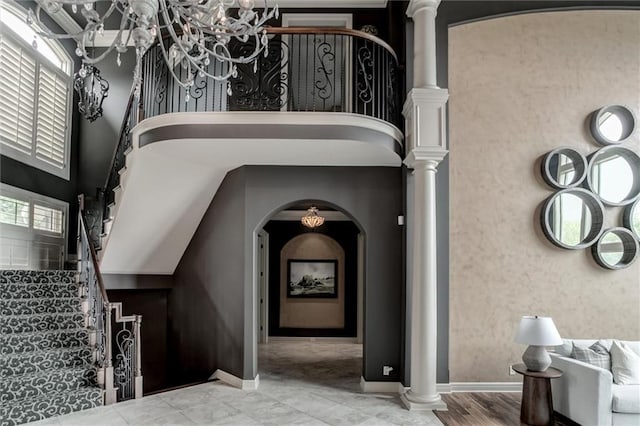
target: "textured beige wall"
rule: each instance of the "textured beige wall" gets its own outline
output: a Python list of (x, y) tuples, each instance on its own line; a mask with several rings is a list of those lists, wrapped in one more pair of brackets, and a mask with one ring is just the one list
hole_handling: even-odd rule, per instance
[[(345, 256), (344, 249), (333, 239), (323, 234), (307, 233), (293, 238), (282, 248), (280, 258), (280, 327), (301, 328), (344, 328), (345, 276), (344, 268)], [(325, 259), (338, 259), (337, 298), (315, 299), (287, 298), (287, 259), (312, 259), (318, 260)]]
[[(551, 315), (563, 337), (640, 339), (640, 260), (625, 270), (607, 271), (596, 265), (589, 250), (562, 250), (550, 244), (541, 233), (537, 210), (543, 200), (554, 192), (539, 178), (539, 158), (555, 147), (570, 146), (586, 155), (599, 148), (587, 133), (586, 118), (594, 110), (608, 104), (626, 104), (640, 117), (640, 13), (635, 11), (572, 11), (521, 15), (478, 22), (451, 28), (449, 32), (449, 86), (451, 198), (450, 213), (450, 381), (455, 382), (503, 382), (522, 378), (508, 375), (508, 366), (519, 361), (525, 347), (512, 342), (521, 315)], [(607, 226), (621, 226), (621, 208), (606, 207)], [(640, 133), (637, 129), (627, 146), (640, 153)]]

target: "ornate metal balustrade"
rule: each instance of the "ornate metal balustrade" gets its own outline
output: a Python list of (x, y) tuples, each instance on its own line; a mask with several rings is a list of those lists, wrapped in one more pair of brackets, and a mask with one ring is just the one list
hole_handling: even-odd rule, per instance
[[(94, 247), (84, 215), (84, 196), (79, 196), (80, 205), (78, 219), (78, 265), (80, 285), (88, 327), (92, 341), (95, 345), (96, 363), (98, 370), (98, 382), (105, 391), (105, 404), (142, 397), (141, 346), (141, 338), (140, 329), (142, 317), (138, 315), (122, 316), (121, 304), (109, 302), (100, 272)], [(122, 328), (113, 336), (113, 322)], [(114, 363), (113, 356), (113, 345), (115, 339), (117, 349)]]
[[(148, 50), (143, 59), (142, 69), (143, 83), (139, 102), (135, 101), (132, 90), (108, 176), (103, 188), (104, 218), (111, 217), (108, 207), (113, 201), (113, 189), (119, 185), (119, 171), (125, 166), (125, 155), (131, 146), (130, 130), (144, 118), (176, 112), (245, 111), (286, 111), (347, 112), (356, 113), (384, 120), (400, 128), (399, 86), (397, 57), (389, 45), (373, 35), (360, 31), (338, 28), (270, 28), (266, 29), (270, 39), (266, 56), (262, 55), (256, 63), (239, 65), (237, 75), (229, 80), (220, 82), (205, 78), (196, 73), (189, 75), (187, 69), (178, 63), (173, 71), (183, 81), (194, 81), (188, 91), (176, 83), (168, 69), (159, 46), (154, 46)], [(232, 44), (228, 47), (237, 55), (254, 50), (250, 44)], [(213, 62), (208, 65), (208, 72), (219, 75), (225, 65), (219, 62)]]
[[(144, 84), (143, 109), (146, 117), (175, 112), (224, 111), (288, 111), (353, 112), (381, 119), (399, 126), (397, 60), (395, 52), (383, 41), (365, 32), (336, 28), (268, 28), (269, 44), (266, 56), (261, 56), (256, 63), (238, 65), (238, 74), (227, 82), (214, 82), (196, 73), (189, 75), (187, 69), (178, 64), (173, 71), (183, 81), (193, 81), (191, 88), (186, 90), (176, 83), (166, 65), (159, 46), (152, 47), (145, 55), (143, 68)], [(240, 57), (245, 49), (248, 53), (254, 49), (250, 44), (230, 44), (230, 49)], [(208, 65), (208, 72), (215, 73), (221, 71), (224, 64), (213, 62)]]

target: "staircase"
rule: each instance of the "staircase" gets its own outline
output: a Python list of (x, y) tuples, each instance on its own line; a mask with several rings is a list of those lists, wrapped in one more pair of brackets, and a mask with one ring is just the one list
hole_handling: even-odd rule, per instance
[(94, 362), (94, 350), (90, 342), (89, 333), (85, 327), (85, 317), (82, 311), (76, 271), (28, 271), (0, 270), (0, 426), (15, 425), (103, 405), (103, 390), (97, 385), (97, 372)]

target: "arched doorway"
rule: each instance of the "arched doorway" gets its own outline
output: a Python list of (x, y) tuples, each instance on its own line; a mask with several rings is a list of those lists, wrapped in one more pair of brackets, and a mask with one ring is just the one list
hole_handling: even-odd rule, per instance
[[(357, 388), (363, 373), (363, 353), (362, 344), (364, 317), (363, 301), (364, 287), (364, 233), (351, 216), (336, 206), (321, 200), (293, 202), (265, 219), (256, 233), (255, 253), (257, 310), (257, 368), (262, 382), (272, 379), (283, 380), (288, 379), (337, 387)], [(324, 225), (314, 229), (305, 228), (299, 220), (312, 205), (320, 207), (320, 213), (325, 219)]]

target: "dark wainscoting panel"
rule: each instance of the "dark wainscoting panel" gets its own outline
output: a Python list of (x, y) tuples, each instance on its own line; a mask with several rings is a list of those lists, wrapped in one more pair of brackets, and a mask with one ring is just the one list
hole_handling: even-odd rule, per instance
[[(157, 289), (155, 290), (108, 290), (107, 294), (110, 302), (121, 302), (123, 306), (123, 315), (139, 314), (143, 316), (141, 329), (142, 337), (142, 370), (144, 381), (144, 394), (168, 388), (171, 384), (168, 379), (168, 371), (167, 354), (168, 350), (167, 341), (167, 305), (169, 290), (165, 289)], [(114, 337), (119, 329), (116, 323), (114, 330)]]

